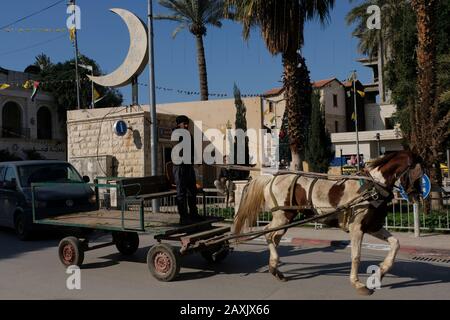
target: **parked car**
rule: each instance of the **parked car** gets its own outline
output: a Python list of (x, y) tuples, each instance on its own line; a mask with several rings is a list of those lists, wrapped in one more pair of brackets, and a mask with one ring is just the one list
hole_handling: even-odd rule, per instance
[[(20, 162), (8, 162), (0, 163), (0, 226), (14, 228), (20, 240), (27, 240), (33, 231), (37, 229), (37, 225), (33, 225), (32, 210), (33, 206), (31, 184), (36, 183), (49, 183), (49, 185), (37, 188), (35, 192), (35, 201), (36, 215), (40, 217), (51, 215), (55, 215), (87, 210), (92, 210), (96, 208), (96, 202), (95, 193), (88, 184), (90, 177), (82, 177), (71, 164), (61, 161), (24, 161)], [(58, 183), (57, 186), (51, 183)]]

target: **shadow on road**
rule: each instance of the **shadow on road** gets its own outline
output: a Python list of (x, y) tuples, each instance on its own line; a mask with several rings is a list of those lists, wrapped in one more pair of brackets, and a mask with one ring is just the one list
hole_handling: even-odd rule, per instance
[[(219, 264), (213, 264), (206, 261), (198, 254), (182, 257), (182, 269), (177, 281), (184, 281), (208, 278), (220, 274), (240, 274), (244, 277), (256, 273), (265, 273), (268, 277), (272, 277), (268, 272), (268, 265), (269, 253), (265, 244), (251, 245), (253, 250), (233, 251), (229, 257)], [(393, 268), (386, 277), (391, 282), (383, 287), (394, 288), (413, 287), (450, 282), (450, 267), (433, 264), (398, 259)], [(348, 262), (338, 263), (324, 263), (320, 261), (316, 263), (289, 262), (281, 263), (280, 268), (289, 281), (299, 281), (324, 276), (340, 276), (348, 278), (350, 273), (350, 253), (346, 251), (340, 251), (348, 255)], [(317, 253), (330, 253), (328, 261), (333, 262), (333, 254), (343, 249), (336, 246), (308, 248), (300, 248), (289, 246), (279, 246), (278, 251), (281, 259), (292, 256), (298, 256)], [(132, 257), (124, 257), (119, 253), (100, 257), (109, 261), (125, 261), (146, 264), (146, 255), (149, 248), (142, 248)], [(375, 259), (371, 258), (361, 262), (360, 271), (361, 280), (369, 275), (365, 272), (369, 266), (379, 264), (383, 258)], [(396, 278), (404, 280), (396, 283), (391, 283)], [(102, 267), (109, 267), (111, 264), (105, 263)]]

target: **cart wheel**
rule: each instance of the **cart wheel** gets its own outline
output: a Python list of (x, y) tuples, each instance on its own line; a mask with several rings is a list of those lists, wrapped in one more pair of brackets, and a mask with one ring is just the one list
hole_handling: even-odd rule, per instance
[(116, 246), (116, 247), (121, 254), (128, 256), (132, 255), (138, 250), (139, 246), (139, 237), (137, 233), (131, 232), (115, 232), (111, 235), (113, 235), (113, 240)]
[(169, 282), (175, 279), (179, 273), (180, 269), (180, 259), (179, 252), (173, 247), (167, 244), (157, 244), (150, 249), (147, 256), (147, 263), (150, 271), (153, 276), (160, 281)]
[(200, 252), (200, 253), (204, 259), (211, 263), (219, 263), (226, 259), (230, 251), (229, 246), (227, 241), (226, 243), (218, 245)]
[(75, 265), (76, 266), (81, 266), (84, 260), (84, 254), (83, 245), (81, 241), (74, 237), (67, 237), (62, 240), (59, 245), (59, 257), (62, 264), (67, 267)]

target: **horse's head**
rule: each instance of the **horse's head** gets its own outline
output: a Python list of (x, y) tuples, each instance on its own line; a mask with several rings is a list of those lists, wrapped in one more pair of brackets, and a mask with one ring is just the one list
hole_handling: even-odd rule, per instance
[(379, 181), (385, 183), (389, 188), (394, 188), (398, 183), (402, 186), (410, 201), (416, 202), (422, 194), (421, 185), (421, 179), (424, 173), (422, 166), (423, 160), (410, 151), (401, 151), (386, 156), (375, 161), (372, 165), (372, 169), (380, 173), (384, 181)]
[(422, 187), (421, 183), (422, 177), (424, 173), (422, 165), (423, 162), (421, 158), (411, 153), (411, 160), (410, 164), (401, 176), (400, 175), (399, 181), (405, 192), (411, 202), (417, 202), (422, 195)]

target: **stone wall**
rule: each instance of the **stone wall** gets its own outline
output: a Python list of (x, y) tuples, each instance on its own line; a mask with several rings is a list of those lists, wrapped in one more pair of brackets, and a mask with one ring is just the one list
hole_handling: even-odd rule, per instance
[[(115, 108), (69, 111), (67, 124), (68, 132), (68, 162), (80, 163), (79, 159), (86, 159), (90, 161), (98, 159), (102, 164), (105, 157), (113, 157), (112, 168), (105, 168), (101, 165), (91, 165), (90, 168), (99, 168), (98, 172), (90, 172), (85, 175), (94, 176), (142, 177), (151, 175), (151, 124), (149, 108), (143, 107), (121, 107)], [(175, 117), (167, 114), (158, 114), (157, 116), (160, 133), (158, 149), (158, 174), (164, 174), (164, 163), (168, 160), (163, 157), (164, 147), (170, 147), (172, 143), (167, 133), (174, 127)], [(128, 123), (129, 131), (124, 137), (117, 136), (113, 131), (114, 123), (120, 119)], [(85, 165), (80, 165), (79, 170), (83, 172)], [(162, 135), (161, 130), (166, 132), (166, 136)]]

